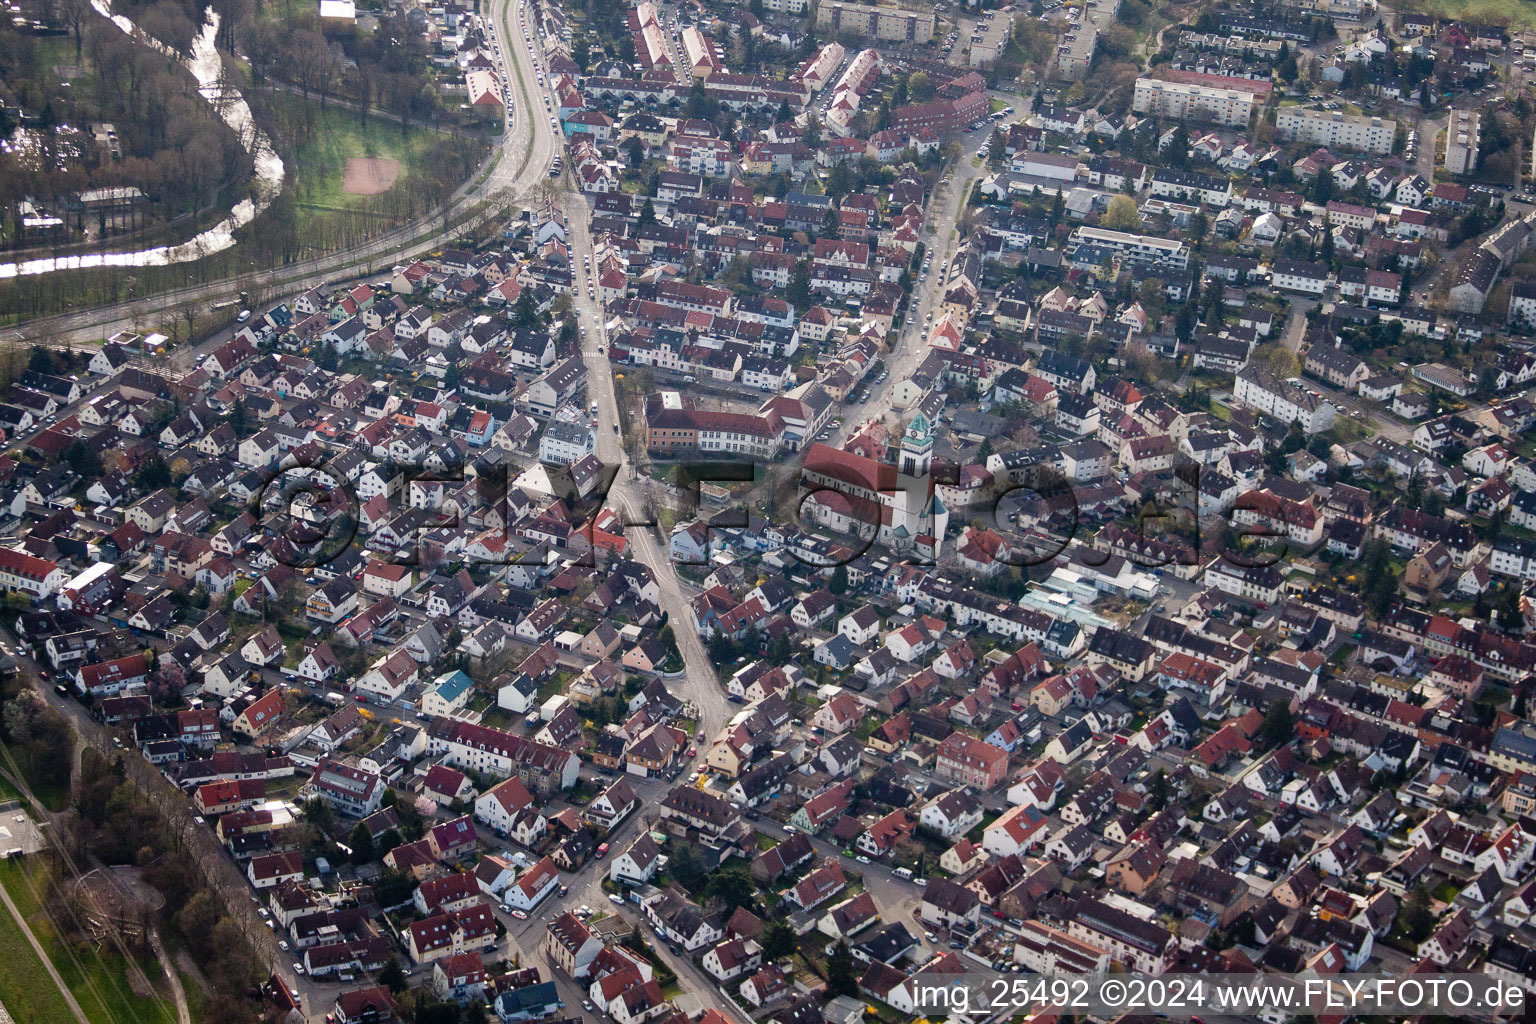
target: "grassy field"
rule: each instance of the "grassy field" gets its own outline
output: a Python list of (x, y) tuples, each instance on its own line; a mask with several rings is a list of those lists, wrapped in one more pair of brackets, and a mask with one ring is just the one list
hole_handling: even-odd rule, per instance
[[(282, 125), (302, 140), (297, 147), (294, 172), (297, 198), (304, 204), (327, 209), (346, 209), (362, 205), (371, 197), (347, 193), (343, 186), (346, 163), (353, 157), (393, 159), (400, 162), (399, 183), (419, 161), (442, 141), (442, 133), (419, 127), (408, 127), (403, 136), (398, 123), (371, 117), (364, 127), (356, 111), (333, 106), (322, 110), (317, 100), (306, 101), (302, 96), (280, 93), (269, 96), (269, 104)], [(301, 129), (307, 120), (308, 131)]]
[[(0, 917), (0, 955), (6, 966), (0, 973), (0, 1001), (14, 1020), (71, 1022), (72, 1016), (67, 1004), (29, 943), (14, 923), (7, 909)], [(8, 870), (13, 861), (0, 866)]]
[(1424, 7), (1427, 11), (1451, 18), (1507, 22), (1512, 30), (1527, 30), (1536, 29), (1536, 6), (1526, 0), (1439, 0)]
[[(176, 1024), (175, 1006), (167, 999), (134, 995), (127, 961), (117, 954), (84, 946), (68, 946), (42, 911), (40, 894), (33, 876), (37, 863), (34, 859), (14, 859), (0, 863), (0, 879), (54, 963), (56, 969), (91, 1021), (106, 1024), (131, 1020), (140, 1024)], [(29, 1019), (65, 1022), (72, 1016), (40, 963), (35, 966), (42, 979), (28, 984), (28, 994), (39, 999), (51, 992), (58, 1001), (56, 1010)], [(18, 958), (11, 958), (6, 971), (0, 971), (0, 994), (9, 989)], [(12, 929), (4, 929), (8, 936), (2, 941), (18, 943), (30, 955), (30, 944)], [(18, 1020), (26, 1019), (5, 993), (0, 997)], [(152, 981), (159, 980), (159, 967), (148, 966), (144, 969)]]

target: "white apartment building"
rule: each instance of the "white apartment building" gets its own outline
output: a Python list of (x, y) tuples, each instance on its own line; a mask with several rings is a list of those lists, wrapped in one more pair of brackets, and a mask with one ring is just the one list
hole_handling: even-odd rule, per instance
[(1184, 270), (1188, 264), (1188, 251), (1183, 241), (1098, 228), (1084, 225), (1076, 228), (1069, 242), (1069, 246), (1090, 246), (1114, 249), (1125, 261), (1151, 266), (1166, 266)]
[(1293, 107), (1278, 110), (1276, 125), (1276, 138), (1283, 142), (1299, 141), (1314, 145), (1385, 154), (1391, 152), (1397, 129), (1396, 120)]
[(1136, 80), (1133, 102), (1133, 111), (1169, 120), (1204, 122), (1229, 127), (1246, 128), (1255, 107), (1255, 94), (1244, 90), (1209, 87), (1143, 77)]
[(1067, 32), (1057, 46), (1057, 56), (1056, 77), (1064, 81), (1079, 81), (1085, 78), (1096, 51), (1098, 31), (1097, 25), (1084, 24)]
[(1448, 121), (1444, 165), (1449, 173), (1457, 175), (1469, 174), (1476, 169), (1479, 159), (1480, 116), (1476, 111), (1452, 110)]
[(1236, 374), (1234, 397), (1239, 403), (1285, 423), (1298, 423), (1305, 434), (1314, 434), (1331, 429), (1336, 411), (1332, 404), (1311, 394), (1299, 383), (1281, 379), (1267, 365), (1251, 363)]

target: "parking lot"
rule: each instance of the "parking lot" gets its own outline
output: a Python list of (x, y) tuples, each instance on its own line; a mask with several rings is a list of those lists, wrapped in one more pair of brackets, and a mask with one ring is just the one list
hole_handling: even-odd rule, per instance
[(34, 853), (41, 849), (43, 844), (40, 832), (18, 801), (12, 800), (0, 807), (0, 860), (14, 856)]

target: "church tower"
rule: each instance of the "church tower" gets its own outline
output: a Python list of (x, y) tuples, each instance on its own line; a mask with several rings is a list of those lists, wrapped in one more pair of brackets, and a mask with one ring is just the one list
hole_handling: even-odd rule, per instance
[(904, 475), (919, 477), (925, 477), (930, 473), (933, 447), (933, 438), (931, 424), (924, 414), (919, 412), (910, 423), (901, 443), (899, 462), (899, 472)]

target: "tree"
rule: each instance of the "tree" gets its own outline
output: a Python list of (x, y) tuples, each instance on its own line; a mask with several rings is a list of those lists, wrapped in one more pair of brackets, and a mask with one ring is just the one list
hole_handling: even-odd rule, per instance
[(1334, 179), (1329, 171), (1319, 171), (1313, 180), (1309, 195), (1310, 200), (1321, 207), (1333, 198), (1334, 190)]
[[(1388, 612), (1395, 600), (1398, 590), (1397, 579), (1390, 566), (1391, 551), (1385, 539), (1377, 538), (1368, 543), (1363, 553), (1361, 573), (1361, 594), (1373, 616), (1379, 620)], [(1415, 503), (1409, 500), (1408, 507), (1415, 507)]]
[(930, 101), (935, 94), (935, 89), (928, 74), (922, 71), (918, 71), (911, 74), (907, 81), (907, 91), (909, 99), (913, 102), (920, 103)]
[(78, 440), (73, 442), (65, 449), (63, 456), (65, 461), (75, 473), (84, 478), (91, 479), (103, 476), (104, 470), (101, 459), (95, 449)]
[(787, 299), (797, 312), (802, 312), (810, 308), (812, 304), (811, 285), (811, 273), (809, 261), (802, 259), (797, 264), (792, 274), (786, 294)]
[(755, 886), (745, 866), (739, 864), (733, 867), (719, 870), (710, 875), (706, 888), (706, 894), (721, 904), (720, 915), (722, 919), (727, 919), (739, 907), (744, 906), (751, 910), (755, 902)]
[(646, 150), (644, 144), (638, 136), (632, 136), (625, 144), (626, 155), (630, 167), (638, 170), (644, 163)]
[(1186, 343), (1192, 338), (1195, 328), (1198, 324), (1198, 312), (1193, 303), (1187, 301), (1180, 306), (1175, 318), (1175, 333), (1179, 340)]
[(1276, 65), (1276, 73), (1284, 82), (1293, 82), (1297, 79), (1299, 72), (1296, 56), (1289, 48), (1287, 43), (1282, 42)]
[(827, 961), (827, 990), (829, 995), (856, 995), (858, 991), (859, 973), (856, 963), (846, 941), (840, 940), (829, 955)]
[(657, 223), (654, 206), (651, 199), (647, 198), (642, 206), (638, 221), (638, 226), (643, 227)]
[(762, 955), (765, 961), (774, 961), (790, 955), (794, 952), (798, 944), (798, 938), (792, 928), (782, 920), (770, 920), (764, 928)]
[(142, 490), (155, 490), (169, 485), (172, 481), (172, 475), (169, 468), (164, 459), (159, 453), (152, 453), (135, 473), (134, 478), (136, 485)]
[(531, 288), (521, 291), (514, 305), (512, 320), (513, 326), (527, 328), (535, 326), (539, 321), (538, 303)]
[(734, 662), (739, 655), (737, 646), (730, 636), (720, 632), (713, 632), (707, 643), (707, 651), (711, 662), (716, 665), (726, 665)]
[(1171, 167), (1182, 168), (1187, 166), (1189, 161), (1189, 141), (1187, 129), (1180, 124), (1175, 126), (1163, 154), (1164, 161)]
[(1415, 888), (1409, 895), (1399, 912), (1397, 923), (1401, 932), (1413, 943), (1417, 943), (1428, 937), (1435, 920), (1431, 911), (1430, 894), (1423, 886)]
[(1294, 720), (1288, 703), (1284, 700), (1275, 700), (1267, 710), (1260, 728), (1260, 735), (1269, 747), (1279, 747), (1289, 742), (1294, 732)]
[(1166, 806), (1168, 797), (1168, 781), (1164, 772), (1160, 770), (1151, 779), (1148, 786), (1148, 801), (1153, 810), (1160, 810)]
[(835, 595), (840, 596), (846, 592), (848, 587), (848, 575), (846, 566), (839, 564), (833, 571), (828, 586), (829, 591)]
[(1120, 194), (1112, 197), (1100, 221), (1101, 227), (1111, 230), (1133, 232), (1140, 229), (1142, 222), (1135, 199), (1129, 195)]
[(794, 121), (794, 116), (786, 98), (781, 103), (776, 115), (775, 123), (781, 124)]
[(408, 987), (408, 983), (399, 960), (392, 954), (386, 964), (377, 977), (378, 982), (389, 989), (393, 993), (403, 992)]
[(365, 824), (359, 822), (350, 833), (348, 843), (352, 851), (351, 862), (358, 865), (371, 863), (375, 856), (372, 834)]
[(83, 31), (87, 19), (91, 17), (93, 11), (91, 0), (55, 0), (55, 9), (75, 39), (76, 55), (76, 64), (82, 60)]
[(793, 649), (787, 631), (778, 633), (771, 645), (768, 659), (773, 665), (782, 666), (789, 664), (793, 656)]

